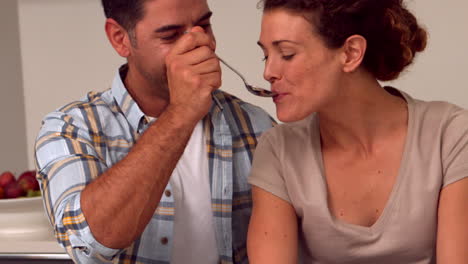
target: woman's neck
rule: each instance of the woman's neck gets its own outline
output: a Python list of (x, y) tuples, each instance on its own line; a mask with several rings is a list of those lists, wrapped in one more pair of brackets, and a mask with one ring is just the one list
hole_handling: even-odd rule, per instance
[(352, 151), (364, 156), (372, 155), (379, 147), (379, 146), (397, 132), (403, 129), (406, 131), (408, 120), (407, 104), (403, 98), (393, 95), (386, 91), (375, 79), (369, 78), (363, 78), (358, 81), (354, 80), (344, 87), (332, 105), (327, 106), (324, 110), (318, 113), (322, 146), (329, 149), (341, 149), (347, 151)]

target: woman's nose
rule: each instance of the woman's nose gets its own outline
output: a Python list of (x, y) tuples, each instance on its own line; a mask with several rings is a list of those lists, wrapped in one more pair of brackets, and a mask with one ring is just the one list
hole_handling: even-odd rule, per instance
[(271, 59), (269, 58), (267, 58), (265, 64), (264, 72), (263, 75), (264, 79), (272, 84), (272, 83), (280, 78), (280, 74), (278, 65)]

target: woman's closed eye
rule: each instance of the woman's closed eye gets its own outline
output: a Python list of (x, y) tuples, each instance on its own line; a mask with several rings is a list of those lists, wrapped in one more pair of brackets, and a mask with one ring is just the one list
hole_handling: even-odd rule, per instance
[[(294, 58), (295, 54), (291, 54), (289, 55), (283, 55), (280, 57), (284, 60), (288, 61)], [(262, 59), (262, 61), (266, 61), (268, 60), (268, 56), (264, 56)]]
[(292, 58), (296, 55), (294, 54), (290, 54), (288, 55), (282, 55), (282, 59), (288, 61), (292, 59), (294, 59)]

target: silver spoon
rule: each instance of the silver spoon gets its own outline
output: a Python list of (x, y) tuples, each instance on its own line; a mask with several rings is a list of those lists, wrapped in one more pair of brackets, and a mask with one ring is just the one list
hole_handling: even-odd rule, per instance
[(275, 93), (269, 90), (264, 89), (256, 86), (250, 85), (246, 80), (243, 75), (231, 66), (218, 56), (219, 61), (221, 62), (231, 70), (235, 73), (241, 78), (245, 85), (245, 86), (249, 92), (255, 95), (263, 97), (272, 97), (276, 95)]

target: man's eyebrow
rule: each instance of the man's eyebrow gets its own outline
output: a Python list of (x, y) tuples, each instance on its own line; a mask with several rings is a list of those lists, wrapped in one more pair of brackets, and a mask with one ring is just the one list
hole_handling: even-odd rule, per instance
[(213, 13), (210, 11), (208, 11), (208, 12), (198, 19), (195, 24), (196, 25), (202, 22), (203, 21), (208, 19), (211, 18), (211, 17)]
[(183, 28), (183, 26), (181, 25), (174, 24), (172, 25), (166, 25), (159, 28), (154, 31), (157, 33), (163, 33), (169, 31), (178, 30)]
[[(162, 33), (170, 31), (179, 30), (185, 27), (183, 26), (185, 25), (171, 24), (170, 25), (166, 25), (159, 28), (154, 31), (157, 33)], [(196, 21), (195, 25), (198, 24), (203, 21), (210, 18), (211, 17), (213, 13), (210, 11), (209, 11), (201, 17)]]

